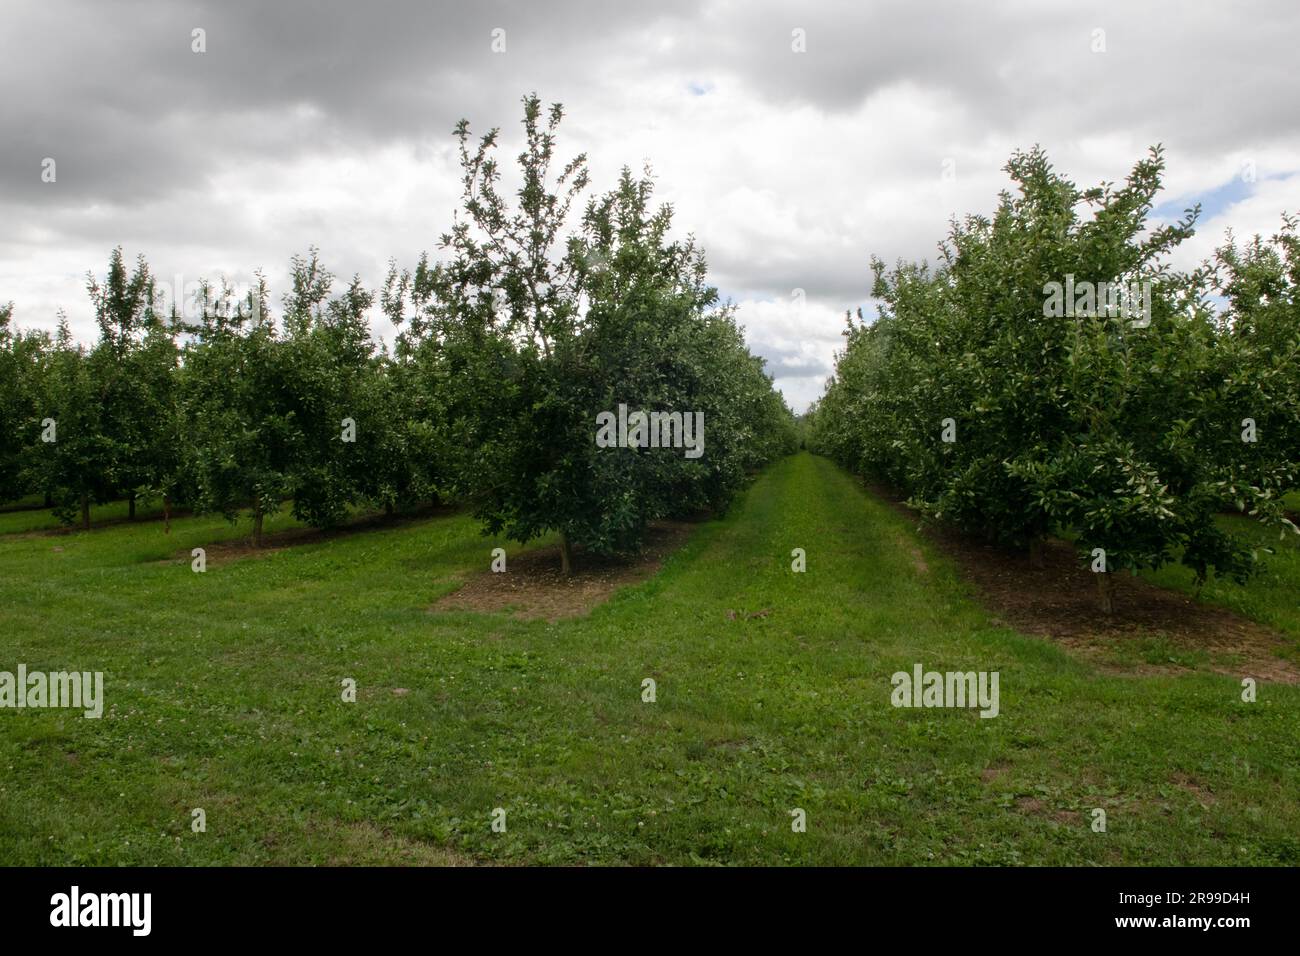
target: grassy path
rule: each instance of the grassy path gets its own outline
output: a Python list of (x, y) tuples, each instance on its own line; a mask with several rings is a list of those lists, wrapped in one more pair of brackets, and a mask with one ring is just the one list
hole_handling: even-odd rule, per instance
[[(766, 472), (726, 519), (706, 525), (651, 581), (622, 591), (586, 618), (550, 624), (497, 614), (427, 610), (463, 574), (486, 566), (492, 546), (465, 517), (443, 517), (211, 566), (199, 575), (175, 554), (237, 533), (217, 519), (181, 518), (168, 539), (154, 523), (57, 536), (0, 535), (0, 669), (106, 671), (106, 716), (97, 722), (66, 711), (0, 710), (0, 860), (11, 863), (263, 863), (398, 862), (1187, 864), (1300, 863), (1300, 689), (1262, 685), (1257, 703), (1243, 704), (1236, 681), (1211, 675), (1155, 678), (1104, 676), (1048, 643), (992, 625), (944, 560), (918, 541), (906, 522), (826, 461), (800, 454)], [(890, 675), (919, 663), (932, 670), (999, 671), (1002, 713), (993, 720), (959, 709), (897, 709), (890, 705)], [(357, 680), (357, 703), (340, 700), (342, 678)], [(791, 573), (791, 551), (807, 550), (807, 573)], [(807, 833), (791, 833), (792, 809), (807, 811)], [(205, 809), (207, 832), (191, 832), (191, 809)], [(1107, 833), (1092, 832), (1092, 808), (1107, 811)], [(506, 810), (506, 833), (490, 829), (495, 807)], [(656, 702), (642, 702), (644, 679), (656, 681)]]

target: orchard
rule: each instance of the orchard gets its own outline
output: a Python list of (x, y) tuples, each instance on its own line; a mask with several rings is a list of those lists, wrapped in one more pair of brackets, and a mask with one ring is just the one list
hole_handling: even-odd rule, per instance
[(953, 224), (937, 265), (873, 262), (880, 315), (872, 325), (849, 322), (835, 374), (811, 416), (811, 445), (849, 468), (899, 489), (924, 515), (1027, 553), (1036, 562), (1048, 536), (1067, 536), (1096, 575), (1101, 610), (1113, 611), (1111, 574), (1181, 562), (1202, 582), (1210, 570), (1240, 581), (1254, 572), (1265, 555), (1221, 528), (1215, 518), (1224, 511), (1240, 512), (1284, 536), (1298, 533), (1282, 502), (1300, 483), (1300, 390), (1296, 373), (1300, 354), (1296, 222), (1286, 218), (1278, 237), (1220, 249), (1215, 262), (1188, 273), (1171, 268), (1170, 253), (1192, 234), (1197, 208), (1174, 224), (1153, 225), (1148, 217), (1161, 186), (1165, 160), (1159, 148), (1135, 165), (1124, 185), (1081, 189), (1054, 170), (1038, 149), (1013, 156), (1006, 168), (1017, 189), (1003, 194), (992, 218), (972, 216)]
[[(64, 324), (57, 335), (14, 331), (9, 307), (0, 316), (0, 499), (40, 496), (65, 520), (91, 528), (93, 507), (118, 499), (161, 499), (167, 508), (253, 517), (253, 542), (262, 544), (264, 519), (287, 504), (297, 519), (320, 528), (339, 525), (359, 508), (395, 509), (440, 501), (462, 504), (481, 520), (485, 532), (526, 542), (557, 531), (566, 573), (578, 548), (597, 554), (634, 554), (652, 521), (707, 511), (721, 514), (751, 475), (796, 445), (794, 418), (707, 278), (704, 256), (691, 239), (671, 239), (672, 209), (653, 205), (653, 183), (626, 170), (608, 193), (589, 197), (586, 158), (578, 154), (556, 169), (561, 108), (527, 96), (518, 195), (503, 195), (495, 152), (499, 130), (474, 139), (466, 122), (456, 127), (463, 177), (463, 208), (439, 244), (440, 258), (421, 255), (415, 271), (392, 269), (378, 297), (355, 277), (341, 288), (315, 248), (290, 262), (290, 283), (277, 318), (264, 280), (238, 298), (227, 285), (200, 284), (191, 322), (175, 302), (167, 313), (144, 257), (128, 270), (121, 248), (113, 250), (106, 276), (87, 280), (100, 332), (94, 345), (76, 344)], [(637, 443), (614, 448), (600, 440), (600, 416), (629, 406), (674, 422), (700, 422), (697, 453)], [(391, 352), (376, 342), (365, 317), (376, 301), (399, 330)]]

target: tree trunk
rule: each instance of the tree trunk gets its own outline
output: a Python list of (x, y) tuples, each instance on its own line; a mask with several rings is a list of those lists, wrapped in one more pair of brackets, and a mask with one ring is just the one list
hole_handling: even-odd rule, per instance
[(90, 530), (90, 505), (88, 495), (84, 494), (80, 498), (81, 508), (81, 526), (83, 530)]
[(263, 519), (264, 517), (261, 502), (260, 495), (255, 495), (253, 504), (254, 516), (253, 539), (253, 545), (258, 548), (262, 547), (263, 541)]
[(562, 566), (562, 572), (566, 577), (572, 574), (572, 552), (570, 543), (566, 534), (561, 532), (560, 539), (560, 543)]
[(46, 490), (44, 494), (44, 508), (53, 508), (53, 498), (52, 491)]
[(135, 493), (131, 493), (128, 498), (128, 520), (133, 521), (136, 519), (136, 497)]
[(170, 534), (170, 523), (171, 505), (170, 496), (164, 493), (163, 500), (165, 530), (165, 534)]
[(1045, 540), (1041, 537), (1035, 537), (1029, 541), (1029, 562), (1032, 567), (1037, 568), (1043, 568), (1045, 565)]
[(385, 501), (385, 512), (386, 516), (391, 517), (394, 513), (394, 508), (393, 501), (389, 499)]
[(1098, 588), (1099, 609), (1106, 615), (1113, 615), (1115, 608), (1112, 572), (1095, 572)]

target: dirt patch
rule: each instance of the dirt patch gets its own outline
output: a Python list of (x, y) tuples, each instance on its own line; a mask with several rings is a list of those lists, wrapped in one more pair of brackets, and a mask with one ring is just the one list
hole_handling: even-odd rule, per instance
[(34, 504), (10, 504), (0, 507), (0, 515), (16, 513), (25, 513), (37, 511), (51, 511), (54, 505), (46, 505), (42, 503), (36, 503)]
[(562, 574), (559, 545), (507, 555), (506, 572), (482, 571), (466, 578), (460, 588), (442, 598), (431, 607), (430, 611), (465, 610), (484, 612), (513, 611), (516, 618), (553, 621), (583, 616), (610, 597), (615, 590), (648, 579), (659, 570), (667, 556), (685, 544), (696, 525), (687, 521), (655, 522), (648, 530), (644, 550), (636, 558), (622, 559), (578, 552), (574, 557), (573, 573), (567, 577)]
[(987, 784), (991, 784), (1002, 778), (1010, 768), (1010, 764), (1004, 761), (996, 761), (981, 771), (980, 776), (981, 782)]
[(329, 866), (370, 865), (454, 867), (479, 865), (478, 861), (467, 855), (448, 848), (391, 834), (369, 823), (335, 824), (329, 828), (338, 847), (338, 853), (327, 862)]
[(1016, 809), (1023, 813), (1047, 817), (1056, 823), (1066, 825), (1079, 823), (1079, 814), (1075, 811), (1063, 809), (1049, 809), (1045, 802), (1035, 797), (1022, 796), (1016, 798), (1014, 802)]
[(914, 569), (919, 574), (924, 575), (928, 575), (930, 570), (928, 565), (921, 550), (911, 543), (900, 536), (899, 542), (909, 553), (911, 557)]
[(1176, 772), (1170, 778), (1172, 783), (1176, 786), (1192, 795), (1198, 804), (1205, 808), (1217, 803), (1217, 799), (1211, 791), (1194, 778), (1181, 772)]
[[(60, 524), (54, 527), (3, 533), (4, 537), (21, 540), (38, 538), (67, 536), (123, 526), (145, 526), (151, 524), (164, 524), (164, 516), (162, 512), (140, 512), (135, 519), (125, 516), (95, 519), (92, 511), (91, 528), (85, 529), (81, 526), (79, 515), (72, 524)], [(174, 509), (171, 513), (171, 520), (193, 517), (192, 511), (185, 509)], [(52, 509), (23, 509), (52, 511)]]
[(734, 621), (738, 619), (743, 620), (764, 619), (770, 616), (774, 609), (772, 608), (764, 608), (760, 610), (752, 612), (738, 611), (734, 609), (728, 609), (725, 616), (727, 620)]
[[(1028, 556), (978, 541), (949, 528), (926, 522), (920, 532), (959, 567), (963, 578), (973, 584), (999, 624), (1005, 624), (1025, 633), (1051, 638), (1109, 671), (1145, 674), (1179, 674), (1198, 667), (1237, 678), (1249, 676), (1260, 680), (1292, 684), (1300, 683), (1300, 667), (1277, 654), (1291, 645), (1283, 636), (1232, 611), (1198, 601), (1183, 593), (1163, 588), (1126, 573), (1112, 574), (1116, 613), (1106, 616), (1097, 609), (1097, 579), (1068, 542), (1047, 541), (1042, 567), (1031, 566)], [(914, 522), (921, 516), (887, 491), (873, 485), (870, 490)]]
[[(207, 565), (245, 558), (260, 558), (291, 548), (343, 538), (356, 534), (384, 528), (392, 528), (433, 517), (452, 514), (456, 509), (450, 506), (429, 506), (389, 515), (381, 513), (364, 516), (342, 525), (324, 529), (302, 527), (263, 534), (263, 546), (255, 546), (248, 536), (204, 545)], [(182, 563), (191, 562), (191, 554), (189, 550), (178, 552), (170, 560)]]

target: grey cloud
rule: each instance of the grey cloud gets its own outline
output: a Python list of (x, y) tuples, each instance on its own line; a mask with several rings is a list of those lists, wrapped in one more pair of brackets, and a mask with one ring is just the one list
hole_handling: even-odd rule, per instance
[[(849, 111), (882, 90), (906, 83), (954, 97), (984, 129), (1103, 131), (1119, 125), (1146, 131), (1140, 137), (1152, 143), (1177, 137), (1189, 149), (1215, 149), (1226, 140), (1264, 143), (1300, 127), (1300, 114), (1277, 106), (1300, 99), (1300, 74), (1293, 67), (1295, 37), (1300, 34), (1300, 6), (1285, 3), (1229, 5), (1203, 0), (1165, 0), (1139, 4), (1123, 0), (1086, 4), (1052, 5), (1030, 2), (920, 4), (903, 0), (856, 4), (794, 5), (771, 1), (719, 5), (687, 34), (692, 39), (680, 52), (680, 61), (695, 63), (711, 58), (720, 70), (736, 76), (775, 103)], [(791, 51), (791, 29), (806, 31), (806, 54)], [(1104, 30), (1105, 53), (1093, 53), (1093, 30)]]
[[(318, 2), (21, 0), (6, 5), (0, 60), (0, 301), (16, 299), (19, 322), (50, 326), (56, 306), (68, 307), (75, 331), (91, 328), (81, 280), (117, 244), (147, 255), (159, 275), (282, 274), (290, 255), (315, 241), (336, 273), (378, 283), (389, 255), (406, 264), (448, 224), (455, 187), (450, 130), (464, 116), (477, 132), (503, 126), (503, 160), (514, 155), (519, 96), (531, 90), (570, 109), (561, 150), (587, 149), (600, 166), (595, 189), (619, 163), (666, 165), (660, 196), (676, 204), (679, 228), (694, 231), (709, 258), (712, 282), (734, 299), (776, 304), (748, 334), (784, 388), (810, 394), (831, 367), (836, 332), (781, 308), (799, 288), (824, 316), (867, 302), (870, 257), (931, 259), (952, 215), (991, 210), (1010, 149), (1042, 143), (1059, 166), (1085, 184), (1122, 177), (1147, 146), (1161, 141), (1190, 198), (1231, 174), (1239, 155), (1268, 157), (1260, 176), (1298, 171), (1300, 79), (1292, 49), (1300, 28), (1300, 5), (1284, 2), (1223, 5), (1203, 0), (1051, 6), (1027, 0), (981, 3), (780, 3), (773, 0), (679, 0), (639, 6), (589, 0), (554, 2)], [(273, 199), (305, 164), (355, 158), (360, 173), (321, 172), (319, 189), (356, 196), (355, 204)], [(383, 167), (422, 178), (382, 204), (365, 164), (392, 148), (417, 161)], [(58, 162), (58, 186), (40, 183), (40, 162), (47, 155)], [(957, 183), (940, 186), (939, 163), (950, 156), (957, 162)], [(790, 32), (807, 30), (807, 54), (792, 54)], [(506, 29), (506, 54), (491, 53), (491, 30)], [(206, 29), (207, 53), (191, 53), (190, 33)], [(703, 125), (688, 107), (721, 104)], [(1096, 28), (1106, 30), (1106, 53), (1089, 50)], [(864, 116), (879, 128), (853, 127)]]
[[(376, 5), (348, 2), (255, 4), (243, 2), (109, 4), (84, 2), (31, 4), (7, 14), (0, 54), (0, 82), (7, 94), (0, 102), (0, 195), (16, 200), (65, 203), (142, 201), (200, 181), (207, 171), (249, 157), (298, 154), (349, 143), (448, 135), (459, 118), (489, 115), (514, 117), (521, 93), (600, 80), (600, 63), (634, 40), (643, 25), (689, 5), (677, 1), (637, 10), (591, 0), (562, 3), (393, 3)], [(60, 189), (42, 190), (39, 165), (44, 157), (56, 158)], [(491, 52), (492, 30), (505, 29), (506, 54)], [(205, 30), (206, 53), (191, 51), (191, 30)]]

